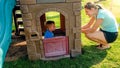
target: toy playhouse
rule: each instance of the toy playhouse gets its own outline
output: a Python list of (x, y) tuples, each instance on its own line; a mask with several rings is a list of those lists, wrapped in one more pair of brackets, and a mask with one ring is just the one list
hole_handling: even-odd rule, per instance
[[(81, 0), (20, 0), (20, 6), (22, 13), (23, 22), (25, 33), (27, 44), (27, 48), (29, 59), (33, 60), (40, 59), (44, 60), (57, 59), (67, 57), (71, 55), (71, 56), (75, 56), (81, 54), (81, 42), (80, 33), (81, 19), (80, 15), (81, 4)], [(46, 21), (46, 17), (45, 13), (52, 11), (59, 12), (60, 14), (60, 28), (55, 30), (54, 32), (56, 36), (55, 38), (44, 39), (42, 38), (45, 30), (44, 22)]]

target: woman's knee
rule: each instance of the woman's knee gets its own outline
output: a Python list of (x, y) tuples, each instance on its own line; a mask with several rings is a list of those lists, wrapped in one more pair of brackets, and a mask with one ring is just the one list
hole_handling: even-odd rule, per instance
[(93, 37), (93, 35), (91, 34), (85, 34), (86, 37), (90, 39), (94, 38)]

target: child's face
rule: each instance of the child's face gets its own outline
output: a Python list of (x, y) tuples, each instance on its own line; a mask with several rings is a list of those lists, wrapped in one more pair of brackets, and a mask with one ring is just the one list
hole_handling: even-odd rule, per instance
[(50, 31), (54, 31), (55, 29), (55, 24), (51, 24), (51, 26), (49, 28)]

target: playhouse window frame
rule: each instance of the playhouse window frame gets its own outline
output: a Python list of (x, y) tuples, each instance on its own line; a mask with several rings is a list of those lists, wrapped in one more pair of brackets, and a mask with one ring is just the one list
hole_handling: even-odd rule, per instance
[[(58, 34), (56, 35), (57, 37), (60, 32), (61, 34), (61, 36), (66, 36), (66, 32), (65, 21), (65, 16), (59, 12), (55, 11), (48, 11), (51, 12), (55, 12), (59, 13), (60, 17), (59, 15), (60, 19), (60, 22), (59, 23), (60, 27), (59, 28), (55, 28), (57, 29), (53, 32), (56, 33)], [(44, 32), (46, 31), (45, 25), (45, 21), (47, 21), (46, 18), (46, 13), (48, 12), (45, 12), (40, 18), (41, 29), (42, 31), (42, 36), (44, 36)], [(51, 18), (51, 20), (52, 20), (52, 19)], [(62, 33), (63, 33), (63, 34), (62, 35)]]

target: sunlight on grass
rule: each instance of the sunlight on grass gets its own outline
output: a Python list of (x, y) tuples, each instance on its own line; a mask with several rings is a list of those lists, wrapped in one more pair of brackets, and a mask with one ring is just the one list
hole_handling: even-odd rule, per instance
[(12, 26), (12, 31), (15, 31), (15, 23), (13, 19)]
[(47, 12), (46, 15), (46, 19), (47, 21), (50, 20), (54, 21), (55, 23), (56, 28), (60, 28), (60, 13), (58, 12), (50, 11), (52, 12)]

